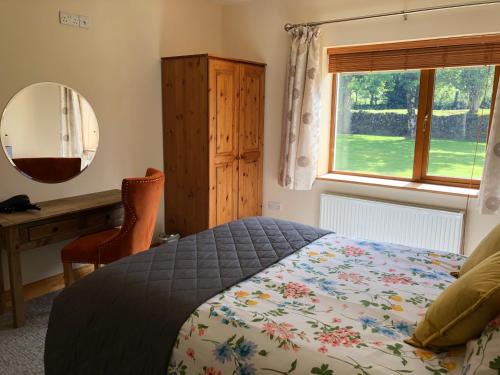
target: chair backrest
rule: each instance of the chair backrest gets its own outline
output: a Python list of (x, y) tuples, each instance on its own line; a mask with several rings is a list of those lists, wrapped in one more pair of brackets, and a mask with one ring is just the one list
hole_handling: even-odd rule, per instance
[(124, 209), (124, 221), (119, 234), (110, 241), (104, 244), (99, 247), (99, 252), (102, 263), (107, 263), (146, 250), (150, 248), (155, 228), (159, 206), (163, 190), (165, 177), (163, 172), (150, 168), (146, 171), (146, 176), (141, 178), (127, 178), (122, 181), (122, 198)]

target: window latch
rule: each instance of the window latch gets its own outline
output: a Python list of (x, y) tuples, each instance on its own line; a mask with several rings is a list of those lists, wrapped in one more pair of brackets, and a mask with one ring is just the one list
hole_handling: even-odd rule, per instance
[(427, 129), (427, 125), (429, 121), (429, 114), (426, 114), (424, 118), (423, 125), (423, 129), (424, 133), (425, 133)]

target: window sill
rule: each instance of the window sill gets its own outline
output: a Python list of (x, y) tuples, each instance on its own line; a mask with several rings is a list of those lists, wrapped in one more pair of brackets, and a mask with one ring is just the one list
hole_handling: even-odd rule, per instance
[(416, 191), (441, 194), (477, 198), (480, 190), (473, 188), (467, 188), (414, 182), (398, 180), (384, 179), (372, 177), (368, 177), (349, 175), (329, 173), (317, 177), (317, 180), (330, 181), (349, 183), (383, 187)]

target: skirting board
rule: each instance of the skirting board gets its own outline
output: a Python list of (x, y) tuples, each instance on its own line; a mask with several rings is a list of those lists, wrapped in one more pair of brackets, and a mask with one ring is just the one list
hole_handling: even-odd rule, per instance
[[(64, 288), (64, 277), (62, 273), (51, 277), (28, 284), (24, 286), (24, 300), (26, 301), (60, 290)], [(91, 273), (94, 269), (94, 265), (89, 265), (78, 268), (75, 268), (73, 272), (74, 272), (75, 278), (77, 280)], [(3, 299), (7, 307), (11, 307), (11, 298), (10, 291), (5, 291), (3, 294)]]

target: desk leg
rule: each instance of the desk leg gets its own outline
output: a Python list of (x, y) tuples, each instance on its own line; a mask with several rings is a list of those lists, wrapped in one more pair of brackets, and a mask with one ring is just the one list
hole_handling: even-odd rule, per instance
[(21, 267), (20, 256), (20, 252), (8, 252), (9, 280), (10, 280), (11, 296), (13, 308), (14, 322), (14, 327), (17, 328), (22, 327), (25, 323), (25, 308), (23, 290)]
[(5, 306), (4, 293), (5, 289), (4, 282), (3, 268), (2, 259), (2, 250), (0, 247), (0, 315), (2, 315), (5, 311)]

